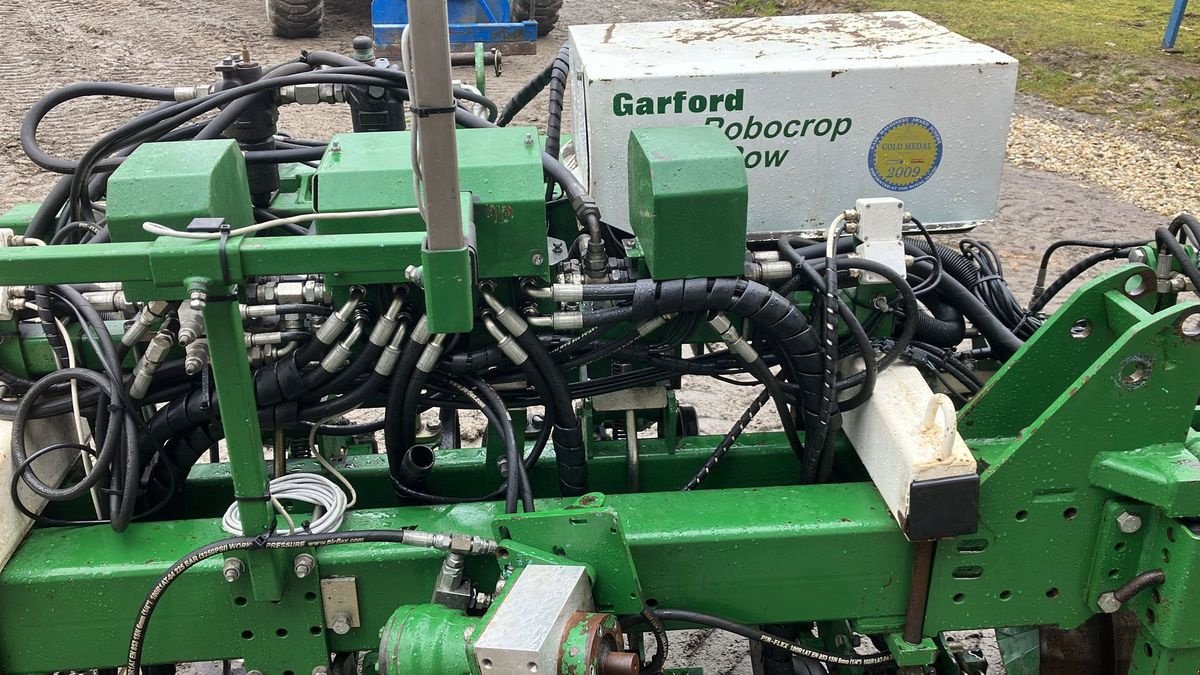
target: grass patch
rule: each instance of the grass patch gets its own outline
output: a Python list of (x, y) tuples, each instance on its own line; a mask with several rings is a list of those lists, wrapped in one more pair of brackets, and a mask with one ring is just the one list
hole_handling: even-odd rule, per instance
[(1178, 53), (1163, 53), (1159, 48), (1172, 2), (1167, 0), (970, 0), (731, 0), (722, 6), (722, 13), (739, 16), (851, 11), (906, 10), (917, 12), (962, 34), (1007, 52), (1021, 61), (1020, 89), (1060, 106), (1116, 119), (1134, 128), (1200, 144), (1200, 11), (1188, 11), (1177, 45)]

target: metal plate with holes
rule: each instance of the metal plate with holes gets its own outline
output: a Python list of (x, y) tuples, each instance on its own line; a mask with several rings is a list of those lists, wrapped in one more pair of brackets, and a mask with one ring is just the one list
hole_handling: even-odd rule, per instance
[(360, 627), (360, 614), (357, 596), (357, 582), (356, 577), (331, 577), (322, 579), (320, 583), (326, 626), (336, 634), (346, 634), (350, 629)]

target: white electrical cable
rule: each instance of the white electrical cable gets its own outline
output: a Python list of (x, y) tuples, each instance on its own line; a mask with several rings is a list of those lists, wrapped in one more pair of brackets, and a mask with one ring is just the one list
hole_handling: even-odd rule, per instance
[[(418, 129), (420, 122), (419, 114), (414, 114), (411, 122), (410, 147), (410, 161), (413, 173), (413, 189), (417, 207), (424, 217), (425, 211), (425, 202), (422, 187), (423, 175), (421, 169), (421, 158)], [(421, 101), (417, 88), (417, 82), (413, 75), (413, 55), (411, 45), (411, 24), (407, 24), (403, 30), (401, 36), (401, 58), (408, 87), (411, 106), (415, 107), (419, 106)]]
[[(284, 225), (323, 220), (337, 220), (367, 218), (377, 218), (421, 214), (418, 207), (405, 207), (388, 209), (341, 212), (328, 212), (305, 214), (270, 220), (248, 226), (234, 228), (229, 231), (229, 236), (241, 236)], [(220, 232), (193, 232), (178, 230), (156, 223), (147, 221), (143, 223), (143, 230), (155, 235), (202, 240), (215, 240), (221, 237)]]
[(316, 436), (320, 427), (330, 421), (341, 415), (332, 415), (320, 420), (311, 427), (308, 437), (308, 446), (312, 455), (324, 469), (334, 476), (346, 489), (350, 496), (347, 508), (353, 507), (357, 501), (357, 493), (350, 481), (343, 476), (320, 452), (316, 444)]
[[(86, 446), (90, 440), (90, 434), (86, 433), (83, 427), (83, 421), (82, 408), (79, 396), (78, 381), (72, 378), (70, 382), (71, 401), (77, 441), (79, 445)], [(55, 317), (54, 321), (63, 339), (67, 354), (67, 366), (72, 369), (76, 367), (77, 361), (73, 343), (62, 321)], [(98, 486), (94, 486), (89, 490), (97, 519), (103, 519)], [(93, 467), (92, 456), (86, 451), (80, 450), (81, 460), (86, 474), (91, 474)]]
[[(293, 473), (270, 480), (271, 501), (288, 522), (287, 530), (278, 530), (279, 535), (304, 534), (322, 534), (334, 532), (340, 528), (348, 505), (346, 493), (337, 485), (327, 478), (318, 474), (306, 473)], [(312, 518), (306, 527), (298, 527), (282, 506), (281, 501), (286, 499), (315, 505)], [(238, 506), (236, 502), (226, 510), (222, 520), (222, 528), (228, 533), (235, 536), (243, 536)]]

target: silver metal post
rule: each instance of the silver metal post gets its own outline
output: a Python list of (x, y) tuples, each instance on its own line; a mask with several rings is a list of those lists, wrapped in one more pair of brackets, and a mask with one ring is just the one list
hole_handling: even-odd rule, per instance
[[(420, 149), (426, 209), (427, 245), (430, 250), (458, 249), (464, 246), (460, 206), (460, 191), (454, 113), (434, 113), (421, 118), (417, 127), (417, 139)], [(445, 0), (421, 0), (409, 3), (409, 13), (413, 60), (410, 66), (414, 81), (411, 85), (419, 98), (412, 101), (413, 109), (436, 110), (455, 107), (452, 89), (447, 5)]]

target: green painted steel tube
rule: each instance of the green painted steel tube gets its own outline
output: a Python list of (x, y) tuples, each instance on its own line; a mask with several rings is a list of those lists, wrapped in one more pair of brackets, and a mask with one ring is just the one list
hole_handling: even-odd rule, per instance
[[(903, 614), (906, 591), (908, 545), (871, 484), (849, 484), (608, 496), (607, 504), (619, 513), (647, 598), (754, 623), (857, 616), (885, 619)], [(0, 575), (0, 672), (43, 672), (121, 665), (136, 611), (144, 595), (168, 565), (198, 545), (224, 537), (217, 519), (133, 524), (123, 536), (101, 527), (36, 530)], [(219, 558), (201, 563), (178, 580), (162, 600), (149, 632), (145, 657), (148, 664), (236, 657), (245, 650), (237, 617), (256, 607), (267, 618), (276, 606), (250, 598), (239, 608), (230, 601)], [(441, 562), (440, 552), (408, 547), (364, 544), (318, 550), (320, 575), (356, 577), (363, 626), (343, 636), (326, 633), (332, 652), (376, 649), (379, 629), (399, 606), (427, 603)], [(343, 529), (415, 528), (491, 536), (492, 519), (503, 510), (498, 503), (437, 508), (405, 507), (351, 512)], [(487, 561), (473, 561), (475, 579), (495, 578), (495, 568), (481, 568)], [(46, 650), (46, 635), (76, 635)], [(556, 499), (538, 501), (539, 512), (563, 503)]]

